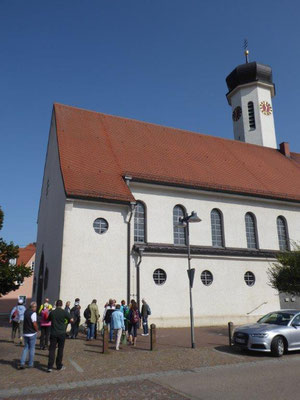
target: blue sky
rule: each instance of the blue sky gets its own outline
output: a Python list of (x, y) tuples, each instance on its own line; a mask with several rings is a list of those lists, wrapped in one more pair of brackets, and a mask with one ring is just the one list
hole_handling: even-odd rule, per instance
[(300, 152), (300, 120), (298, 116), (300, 89), (299, 69), (300, 55), (300, 26), (299, 21), (300, 5), (298, 1), (228, 1), (219, 0), (211, 2), (199, 0), (114, 0), (100, 1), (56, 0), (32, 1), (0, 0), (0, 118), (1, 156), (0, 177), (1, 181), (0, 204), (5, 213), (4, 227), (0, 235), (22, 246), (36, 240), (36, 222), (52, 106), (53, 101), (103, 112), (233, 139), (231, 110), (227, 103), (225, 78), (235, 66), (244, 62), (242, 47), (244, 38), (248, 38), (251, 61), (257, 61), (271, 65), (277, 93), (273, 104), (277, 142), (288, 141), (293, 151)]

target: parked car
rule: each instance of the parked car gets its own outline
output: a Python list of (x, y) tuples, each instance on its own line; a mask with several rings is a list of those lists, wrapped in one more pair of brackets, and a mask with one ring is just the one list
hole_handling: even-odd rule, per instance
[(271, 352), (273, 356), (280, 357), (287, 351), (300, 350), (300, 310), (292, 309), (287, 309), (269, 313), (258, 320), (255, 324), (239, 326), (233, 331), (233, 344), (242, 349), (246, 349), (254, 351)]

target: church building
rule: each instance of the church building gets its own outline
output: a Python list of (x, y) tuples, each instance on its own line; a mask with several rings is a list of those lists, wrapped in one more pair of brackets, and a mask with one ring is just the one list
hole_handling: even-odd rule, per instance
[(126, 301), (146, 299), (152, 310), (151, 321), (161, 327), (190, 326), (190, 302), (189, 295), (187, 229), (179, 225), (179, 219), (196, 212), (201, 222), (189, 224), (191, 266), (195, 271), (192, 293), (194, 309), (195, 325), (219, 325), (232, 321), (236, 323), (251, 322), (269, 311), (296, 306), (293, 298), (280, 296), (268, 283), (268, 269), (276, 259), (277, 252), (292, 249), (292, 243), (300, 240), (300, 154), (290, 151), (288, 142), (277, 145), (272, 103), (275, 92), (271, 67), (255, 62), (247, 62), (236, 67), (226, 78), (228, 89), (226, 96), (232, 113), (234, 140), (230, 140), (81, 109), (54, 103), (39, 208), (36, 262), (33, 296), (40, 303), (46, 295), (53, 302), (60, 297), (64, 302), (79, 297), (83, 310), (95, 297), (101, 309), (109, 298)]

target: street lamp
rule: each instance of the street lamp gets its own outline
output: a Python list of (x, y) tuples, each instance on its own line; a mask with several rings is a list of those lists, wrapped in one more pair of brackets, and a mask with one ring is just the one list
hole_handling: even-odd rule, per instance
[(184, 216), (186, 217), (180, 217), (179, 219), (179, 223), (175, 226), (180, 227), (187, 229), (186, 230), (186, 239), (188, 258), (188, 270), (187, 270), (189, 281), (189, 285), (190, 307), (190, 313), (191, 335), (191, 347), (195, 349), (194, 334), (194, 319), (193, 310), (192, 295), (192, 291), (195, 269), (193, 268), (191, 269), (190, 261), (191, 261), (190, 247), (189, 228), (189, 223), (194, 223), (201, 222), (201, 219), (196, 215), (198, 214), (194, 211), (189, 215)]

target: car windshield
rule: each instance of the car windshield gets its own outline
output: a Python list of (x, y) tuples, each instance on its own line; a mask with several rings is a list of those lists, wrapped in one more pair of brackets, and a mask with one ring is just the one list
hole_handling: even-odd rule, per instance
[(294, 314), (286, 312), (272, 312), (274, 313), (270, 313), (264, 316), (260, 319), (259, 318), (258, 323), (263, 323), (279, 325), (287, 325), (294, 316)]

